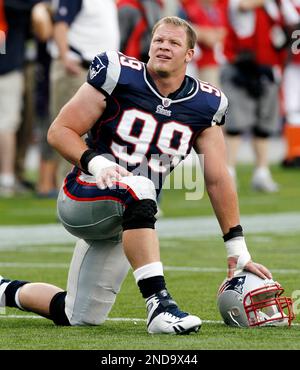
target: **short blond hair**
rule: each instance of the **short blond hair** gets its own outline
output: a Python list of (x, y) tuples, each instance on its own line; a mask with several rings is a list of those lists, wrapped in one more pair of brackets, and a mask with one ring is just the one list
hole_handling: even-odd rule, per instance
[(183, 19), (176, 16), (168, 16), (159, 20), (154, 26), (152, 30), (152, 38), (158, 27), (164, 24), (178, 26), (176, 27), (181, 27), (185, 29), (187, 37), (187, 42), (189, 50), (190, 49), (194, 49), (197, 40), (197, 36), (195, 31), (191, 25), (186, 21)]

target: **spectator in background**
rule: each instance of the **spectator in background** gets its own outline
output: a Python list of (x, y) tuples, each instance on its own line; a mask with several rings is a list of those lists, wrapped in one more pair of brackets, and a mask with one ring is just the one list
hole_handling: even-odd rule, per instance
[[(284, 127), (284, 135), (286, 142), (286, 152), (283, 164), (284, 167), (295, 167), (300, 168), (300, 49), (295, 50), (292, 46), (289, 62), (284, 71), (283, 80), (283, 91), (285, 110), (286, 121)], [(296, 6), (300, 15), (300, 0), (293, 0), (293, 2)], [(296, 29), (300, 30), (300, 20)]]
[[(114, 0), (107, 0), (103, 1), (95, 0), (59, 0), (55, 2), (57, 6), (54, 10), (54, 40), (51, 44), (50, 49), (50, 54), (53, 59), (50, 74), (51, 81), (50, 86), (50, 114), (52, 118), (56, 117), (63, 105), (71, 98), (86, 79), (87, 72), (94, 55), (108, 49), (113, 50), (119, 50), (119, 30), (116, 4)], [(58, 183), (69, 169), (69, 165), (66, 169), (67, 161), (62, 164), (62, 171), (61, 177), (57, 172), (58, 157), (53, 150), (49, 148), (47, 160), (42, 169), (40, 185), (38, 189), (38, 194), (43, 197), (53, 197), (57, 188)]]
[(1, 19), (7, 24), (6, 45), (6, 50), (5, 54), (0, 54), (0, 113), (1, 111), (0, 120), (0, 196), (8, 197), (14, 195), (16, 188), (15, 164), (16, 150), (16, 134), (21, 122), (21, 118), (24, 83), (24, 79), (23, 70), (25, 58), (25, 43), (30, 25), (31, 8), (39, 1), (35, 0), (16, 0), (13, 2), (5, 1), (2, 4)]
[(29, 31), (25, 45), (25, 51), (24, 64), (22, 72), (24, 85), (22, 97), (22, 108), (20, 122), (16, 135), (16, 143), (15, 164), (14, 162), (16, 184), (15, 189), (17, 193), (25, 193), (34, 190), (34, 184), (26, 179), (25, 161), (28, 151), (33, 140), (33, 128), (35, 119), (34, 108), (34, 87), (35, 89), (34, 81), (35, 71), (36, 51), (35, 42), (32, 35)]
[(160, 0), (117, 0), (118, 14), (121, 40), (120, 41), (120, 51), (129, 56), (134, 57), (144, 62), (148, 62), (148, 52), (151, 40), (151, 33), (154, 25), (162, 16), (162, 4)]
[[(46, 116), (47, 120), (43, 141), (46, 141), (46, 135), (49, 125), (49, 117), (48, 112), (43, 105), (48, 103), (48, 97), (42, 90), (43, 85), (47, 82), (43, 73), (44, 69), (50, 66), (45, 66), (44, 54), (40, 51), (46, 48), (46, 42), (52, 35), (52, 23), (50, 9), (50, 0), (39, 1), (32, 9), (31, 13), (30, 32), (25, 47), (25, 61), (23, 70), (24, 78), (23, 106), (20, 126), (17, 132), (17, 139), (15, 165), (15, 173), (17, 181), (17, 192), (20, 193), (35, 190), (35, 184), (26, 179), (25, 159), (29, 148), (35, 139), (34, 134), (34, 128), (41, 125), (44, 120)], [(50, 65), (50, 55), (47, 60)], [(41, 103), (46, 98), (47, 100), (42, 105)]]
[(47, 197), (56, 196), (56, 174), (57, 166), (55, 161), (52, 161), (52, 151), (47, 143), (46, 137), (50, 122), (49, 102), (50, 90), (50, 75), (51, 57), (47, 49), (47, 42), (53, 37), (53, 23), (52, 19), (53, 13), (51, 4), (51, 0), (41, 2), (34, 7), (32, 13), (32, 25), (34, 33), (36, 37), (36, 47), (35, 82), (34, 80), (35, 90), (34, 107), (40, 154), (39, 173), (37, 188), (37, 195), (40, 197)]
[(270, 172), (268, 158), (268, 146), (269, 138), (279, 129), (279, 88), (282, 69), (285, 62), (287, 50), (287, 39), (285, 35), (285, 26), (295, 23), (298, 18), (297, 12), (290, 0), (279, 1), (271, 0), (259, 0), (253, 1), (247, 0), (225, 0), (224, 4), (228, 18), (228, 32), (225, 41), (225, 47), (224, 51), (228, 61), (222, 72), (222, 87), (229, 100), (228, 123), (226, 128), (228, 149), (228, 163), (230, 172), (234, 178), (238, 151), (242, 135), (250, 129), (252, 130), (255, 156), (255, 169), (252, 179), (252, 187), (256, 190), (266, 192), (278, 192), (278, 184), (274, 182)]
[(226, 24), (224, 10), (220, 5), (220, 0), (181, 0), (181, 7), (182, 7), (180, 16), (191, 22), (197, 34), (197, 38), (199, 50), (198, 57), (196, 54), (196, 59), (197, 77), (202, 80), (210, 83), (215, 86), (220, 86), (220, 73), (219, 66), (224, 58), (222, 53), (223, 47), (223, 43), (226, 33)]

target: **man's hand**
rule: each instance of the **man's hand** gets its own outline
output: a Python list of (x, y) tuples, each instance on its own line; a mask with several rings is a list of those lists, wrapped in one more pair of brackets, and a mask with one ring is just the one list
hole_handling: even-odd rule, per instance
[[(270, 271), (264, 266), (258, 263), (253, 262), (250, 260), (245, 266), (243, 269), (248, 271), (262, 278), (263, 279), (272, 279), (272, 275)], [(227, 261), (228, 265), (227, 277), (230, 279), (233, 277), (236, 270), (237, 262), (238, 258), (236, 257), (228, 257)]]
[(223, 236), (224, 241), (227, 252), (227, 261), (228, 267), (227, 276), (229, 280), (233, 277), (236, 271), (246, 270), (264, 279), (271, 279), (272, 275), (268, 269), (264, 266), (260, 264), (252, 262), (251, 256), (248, 250), (241, 225), (237, 225), (229, 229), (231, 230)]
[(68, 74), (78, 76), (81, 72), (82, 70), (80, 64), (80, 60), (78, 60), (68, 54), (67, 54), (62, 58), (62, 62), (66, 71)]
[(119, 181), (125, 176), (132, 176), (132, 173), (131, 173), (121, 166), (120, 166), (116, 164), (101, 170), (97, 175), (96, 180), (97, 187), (103, 190), (107, 187), (112, 187), (114, 181)]
[[(132, 174), (123, 167), (101, 155), (95, 155), (96, 153), (88, 149), (82, 156), (80, 162), (83, 169), (87, 168), (86, 167), (85, 161), (88, 161), (87, 167), (88, 171), (95, 177), (96, 181), (97, 187), (103, 190), (107, 187), (112, 187), (114, 181), (119, 181), (122, 177), (127, 176), (132, 176)], [(92, 159), (89, 157), (92, 156)]]

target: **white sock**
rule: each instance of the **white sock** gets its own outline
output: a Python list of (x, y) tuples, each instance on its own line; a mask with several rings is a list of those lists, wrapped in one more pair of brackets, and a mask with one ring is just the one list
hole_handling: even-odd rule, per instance
[(269, 175), (270, 173), (270, 171), (268, 167), (262, 166), (261, 167), (257, 167), (254, 172), (255, 177), (256, 176), (260, 176), (265, 177)]
[(163, 266), (161, 262), (155, 262), (148, 264), (141, 267), (137, 269), (133, 272), (134, 278), (135, 276), (136, 283), (138, 283), (138, 281), (148, 278), (156, 276), (164, 276), (163, 270)]
[(15, 178), (13, 174), (1, 174), (0, 177), (0, 185), (4, 186), (5, 187), (13, 187), (15, 183)]
[(17, 289), (15, 296), (15, 302), (19, 309), (24, 310), (24, 309), (20, 303), (19, 296), (19, 292), (22, 287), (21, 287)]
[(6, 287), (10, 284), (10, 280), (9, 282), (3, 282), (0, 286), (0, 314), (5, 313), (6, 299), (5, 293)]

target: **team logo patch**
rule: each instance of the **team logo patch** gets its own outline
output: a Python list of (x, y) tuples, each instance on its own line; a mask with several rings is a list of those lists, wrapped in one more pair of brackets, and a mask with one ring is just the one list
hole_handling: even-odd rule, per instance
[(228, 281), (226, 281), (220, 289), (219, 294), (223, 292), (223, 291), (232, 290), (236, 291), (237, 293), (241, 294), (243, 293), (243, 289), (246, 277), (247, 276), (242, 276), (238, 277), (235, 277)]
[(172, 113), (171, 110), (165, 109), (170, 106), (172, 102), (172, 100), (168, 98), (162, 98), (162, 105), (158, 105), (156, 109), (156, 113), (164, 115), (170, 117)]
[(169, 110), (165, 109), (162, 105), (158, 105), (156, 108), (156, 113), (164, 115), (170, 117), (172, 112)]
[(90, 79), (92, 79), (98, 74), (99, 74), (102, 69), (105, 68), (105, 67), (100, 59), (96, 56), (93, 61), (91, 66), (90, 67), (89, 73), (90, 75)]

